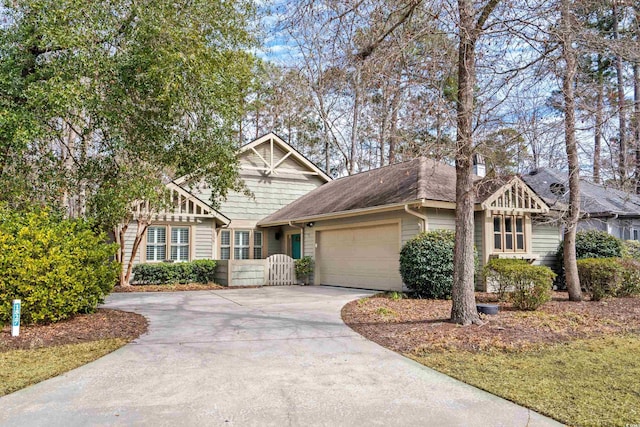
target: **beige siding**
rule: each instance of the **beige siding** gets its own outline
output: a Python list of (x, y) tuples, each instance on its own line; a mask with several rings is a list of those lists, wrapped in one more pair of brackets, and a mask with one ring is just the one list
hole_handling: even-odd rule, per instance
[(192, 229), (195, 235), (193, 236), (195, 253), (191, 259), (210, 259), (214, 258), (214, 254), (213, 250), (214, 246), (215, 224), (213, 220), (207, 219), (195, 225)]
[(315, 231), (313, 227), (305, 227), (304, 232), (304, 243), (303, 241), (304, 246), (302, 256), (314, 256), (315, 248)]
[(480, 267), (482, 267), (482, 261), (484, 260), (483, 253), (483, 224), (485, 212), (476, 212), (474, 216), (474, 243), (478, 256), (479, 261), (480, 259)]
[[(129, 226), (125, 234), (125, 257), (123, 261), (123, 269), (125, 269), (130, 259), (131, 254), (136, 234), (137, 228), (137, 221), (132, 221)], [(139, 264), (141, 257), (140, 251), (141, 252), (140, 246), (139, 249), (134, 259), (134, 264)]]
[[(245, 167), (267, 167), (264, 163), (253, 151), (249, 150), (240, 156), (241, 176), (248, 190), (252, 193), (253, 197), (237, 192), (231, 192), (225, 201), (221, 201), (219, 211), (232, 220), (245, 220), (258, 221), (301, 197), (324, 183), (323, 179), (316, 175), (302, 174), (310, 171), (289, 156), (276, 170), (273, 174), (266, 175), (259, 171), (250, 170)], [(268, 162), (270, 159), (270, 144), (266, 143), (255, 148)], [(193, 190), (206, 202), (211, 200), (211, 191), (205, 187)], [(274, 145), (274, 162), (276, 163), (285, 155), (284, 151)], [(278, 171), (279, 167), (299, 171), (294, 173)]]
[(535, 264), (540, 265), (554, 266), (556, 258), (556, 252), (561, 239), (558, 225), (552, 224), (534, 224), (532, 226), (532, 247), (533, 253), (537, 255), (537, 259)]
[(455, 210), (439, 209), (427, 209), (426, 213), (428, 217), (428, 229), (431, 230), (443, 229), (450, 230), (455, 230)]
[(246, 185), (253, 194), (254, 198), (237, 193), (230, 194), (226, 201), (221, 202), (220, 210), (226, 216), (233, 220), (239, 219), (258, 220), (263, 218), (303, 196), (320, 185), (321, 181), (318, 177), (302, 176), (298, 179), (289, 179), (274, 177), (257, 177), (244, 175), (243, 178)]
[(267, 284), (268, 278), (268, 260), (219, 260), (216, 267), (215, 278), (216, 283), (225, 286), (262, 286)]
[(411, 215), (403, 214), (401, 217), (402, 221), (401, 232), (401, 242), (403, 246), (407, 241), (411, 239), (420, 233), (422, 220), (419, 218)]

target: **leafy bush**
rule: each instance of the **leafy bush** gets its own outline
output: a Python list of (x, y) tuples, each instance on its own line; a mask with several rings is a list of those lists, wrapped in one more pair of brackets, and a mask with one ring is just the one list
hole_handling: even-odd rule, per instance
[(483, 275), (485, 282), (494, 286), (499, 300), (503, 301), (506, 300), (506, 296), (509, 289), (513, 290), (513, 272), (518, 270), (518, 266), (530, 265), (527, 261), (522, 259), (509, 259), (493, 258), (483, 267)]
[(145, 285), (200, 283), (209, 283), (214, 281), (216, 262), (213, 260), (198, 260), (190, 262), (170, 263), (152, 263), (135, 265), (133, 269), (133, 283)]
[(309, 277), (313, 272), (314, 268), (314, 263), (313, 259), (309, 256), (305, 256), (301, 258), (294, 261), (296, 277), (300, 280), (302, 280), (307, 284)]
[(577, 261), (578, 272), (581, 285), (586, 291), (590, 293), (592, 301), (597, 301), (609, 296), (615, 296), (619, 290), (623, 275), (623, 269), (615, 258), (586, 258)]
[(453, 255), (455, 235), (453, 231), (443, 230), (437, 230), (421, 233), (405, 243), (400, 252), (400, 272), (404, 283), (413, 291), (422, 297), (438, 299), (450, 298), (453, 279)]
[(551, 288), (556, 275), (551, 269), (545, 266), (536, 266), (529, 264), (526, 260), (512, 259), (492, 259), (484, 268), (485, 279), (494, 280), (498, 288), (498, 295), (501, 300), (507, 295), (515, 308), (522, 310), (534, 310), (551, 299)]
[(625, 258), (630, 258), (640, 260), (640, 242), (633, 240), (623, 240), (622, 257)]
[[(607, 258), (622, 257), (623, 241), (611, 235), (604, 231), (593, 230), (576, 232), (576, 259), (597, 258)], [(557, 268), (558, 278), (557, 282), (558, 288), (563, 289), (566, 287), (564, 280), (564, 253), (563, 255), (564, 242), (561, 242), (557, 251)]]
[(21, 321), (26, 324), (55, 322), (77, 314), (93, 312), (116, 283), (120, 265), (110, 260), (116, 253), (117, 245), (106, 244), (106, 235), (95, 233), (91, 228), (91, 224), (85, 221), (63, 219), (46, 210), (27, 212), (12, 212), (5, 208), (0, 208), (0, 323), (10, 322), (12, 299), (21, 299)]
[(193, 281), (196, 283), (201, 283), (205, 284), (212, 283), (216, 280), (215, 279), (216, 261), (212, 260), (196, 260), (191, 262), (192, 268)]
[(640, 295), (640, 260), (633, 258), (622, 258), (616, 260), (621, 268), (621, 281), (616, 294), (618, 296)]

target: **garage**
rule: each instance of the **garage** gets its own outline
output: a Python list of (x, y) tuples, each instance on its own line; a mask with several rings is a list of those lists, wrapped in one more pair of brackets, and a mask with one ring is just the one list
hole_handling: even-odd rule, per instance
[(398, 223), (391, 223), (379, 225), (320, 230), (316, 232), (316, 279), (320, 284), (370, 289), (402, 291), (402, 281), (399, 273), (400, 227)]

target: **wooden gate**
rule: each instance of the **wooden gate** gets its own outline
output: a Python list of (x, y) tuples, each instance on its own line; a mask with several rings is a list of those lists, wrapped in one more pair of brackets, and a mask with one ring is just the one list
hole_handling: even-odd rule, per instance
[(296, 283), (294, 259), (284, 254), (275, 254), (267, 258), (269, 271), (268, 282), (267, 284), (272, 286), (283, 285), (292, 285)]

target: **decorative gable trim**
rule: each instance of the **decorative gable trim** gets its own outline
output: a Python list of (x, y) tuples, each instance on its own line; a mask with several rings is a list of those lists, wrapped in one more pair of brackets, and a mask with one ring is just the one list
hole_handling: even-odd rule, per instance
[(543, 200), (523, 181), (519, 177), (515, 176), (496, 191), (483, 202), (481, 204), (482, 209), (495, 212), (501, 212), (544, 213), (549, 213), (549, 208)]
[(187, 190), (173, 182), (166, 183), (167, 193), (172, 208), (167, 210), (156, 212), (150, 204), (146, 201), (135, 204), (134, 211), (134, 218), (151, 217), (155, 220), (168, 221), (192, 221), (201, 218), (209, 218), (217, 220), (221, 224), (226, 225), (230, 223), (230, 219), (225, 216)]
[[(329, 176), (299, 152), (284, 141), (274, 133), (269, 133), (241, 147), (239, 153), (251, 152), (258, 157), (264, 164), (257, 167), (249, 166), (243, 166), (244, 169), (259, 171), (268, 175), (277, 174), (277, 172), (301, 174), (318, 176), (326, 182), (333, 180)], [(302, 171), (284, 168), (282, 165), (287, 158), (292, 158), (307, 168), (307, 171)], [(270, 144), (270, 149), (266, 158), (259, 153), (256, 147), (266, 143)], [(274, 149), (276, 146), (287, 153), (278, 160), (274, 155)]]

